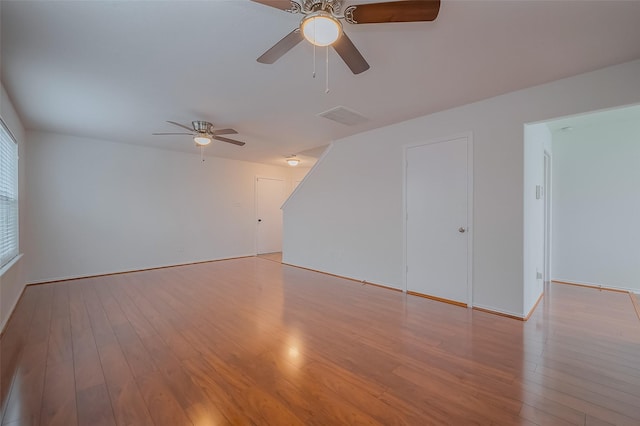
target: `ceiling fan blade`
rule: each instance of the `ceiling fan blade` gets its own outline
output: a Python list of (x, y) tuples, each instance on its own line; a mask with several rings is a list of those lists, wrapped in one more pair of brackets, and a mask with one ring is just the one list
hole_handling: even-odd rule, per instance
[(225, 129), (215, 130), (214, 128), (213, 135), (220, 135), (233, 134), (237, 134), (238, 132), (236, 130), (228, 128), (229, 129)]
[(168, 121), (166, 122), (180, 127), (190, 131), (191, 132), (195, 131), (194, 130), (194, 129), (176, 122), (172, 121)]
[(272, 64), (303, 40), (303, 36), (298, 28), (296, 28), (273, 46), (257, 59), (258, 62), (266, 64)]
[(246, 142), (242, 142), (235, 140), (219, 136), (213, 135), (213, 139), (229, 143), (240, 146), (244, 146)]
[(301, 13), (301, 7), (299, 3), (292, 0), (251, 0), (254, 2), (261, 4), (279, 9), (287, 12), (294, 13)]
[(369, 69), (369, 65), (359, 51), (346, 34), (344, 31), (340, 38), (332, 45), (335, 50), (351, 70), (355, 74), (359, 74)]
[(404, 1), (398, 1), (353, 5), (345, 9), (345, 18), (349, 23), (356, 24), (398, 22), (407, 22), (430, 21), (435, 20), (438, 15), (440, 7), (440, 0), (408, 0)]
[(154, 133), (151, 135), (188, 135), (193, 136), (193, 134), (191, 133)]

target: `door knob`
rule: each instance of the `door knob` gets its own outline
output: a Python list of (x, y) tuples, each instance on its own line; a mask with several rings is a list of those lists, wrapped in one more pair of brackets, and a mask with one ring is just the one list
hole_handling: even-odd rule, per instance
[(467, 230), (463, 227), (459, 227), (458, 232), (463, 233)]

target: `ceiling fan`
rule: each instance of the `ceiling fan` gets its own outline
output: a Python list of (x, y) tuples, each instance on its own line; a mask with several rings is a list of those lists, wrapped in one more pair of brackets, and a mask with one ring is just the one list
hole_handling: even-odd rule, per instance
[(257, 3), (276, 8), (294, 14), (299, 13), (305, 15), (300, 22), (300, 26), (292, 31), (257, 59), (259, 63), (272, 64), (304, 39), (317, 46), (332, 46), (354, 74), (359, 74), (370, 68), (367, 62), (349, 38), (343, 31), (341, 19), (351, 24), (432, 21), (438, 16), (440, 5), (440, 0), (407, 0), (351, 5), (346, 7), (341, 14), (343, 0), (251, 0)]
[(238, 133), (236, 130), (227, 128), (228, 129), (222, 129), (216, 130), (211, 122), (203, 121), (192, 121), (192, 127), (187, 126), (173, 121), (167, 121), (167, 123), (180, 127), (189, 131), (189, 133), (153, 133), (153, 135), (188, 135), (192, 136), (195, 143), (199, 146), (204, 146), (210, 144), (212, 140), (216, 140), (229, 143), (240, 146), (244, 146), (246, 142), (243, 142), (221, 136), (221, 135), (234, 134)]

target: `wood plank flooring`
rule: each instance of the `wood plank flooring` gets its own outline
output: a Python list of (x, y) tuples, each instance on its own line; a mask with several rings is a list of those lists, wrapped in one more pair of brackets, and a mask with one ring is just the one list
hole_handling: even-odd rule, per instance
[(630, 296), (634, 305), (635, 310), (638, 317), (640, 320), (640, 294), (630, 293)]
[(260, 254), (257, 256), (263, 259), (275, 261), (281, 263), (282, 263), (282, 252), (274, 252), (272, 253), (268, 253)]
[(344, 424), (421, 425), (438, 424), (469, 425), (640, 425), (640, 324), (628, 295), (551, 283), (538, 309), (526, 323), (309, 271), (254, 257), (28, 287), (1, 341), (2, 425), (333, 425)]

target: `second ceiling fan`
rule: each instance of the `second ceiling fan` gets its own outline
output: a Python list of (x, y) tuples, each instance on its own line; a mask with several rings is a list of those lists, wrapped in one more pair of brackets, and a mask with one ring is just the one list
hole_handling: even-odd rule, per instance
[(371, 68), (349, 37), (343, 32), (341, 19), (351, 24), (433, 21), (438, 15), (441, 0), (405, 0), (377, 3), (350, 5), (341, 12), (343, 0), (251, 0), (257, 3), (269, 6), (291, 13), (299, 13), (305, 15), (302, 19), (299, 27), (293, 30), (257, 59), (259, 63), (272, 64), (304, 39), (317, 46), (332, 46), (354, 74), (359, 74)]
[(229, 129), (215, 129), (213, 124), (209, 122), (197, 120), (198, 121), (192, 121), (192, 127), (172, 121), (167, 121), (167, 123), (177, 126), (190, 132), (188, 133), (183, 132), (179, 133), (172, 132), (170, 133), (153, 133), (153, 135), (189, 135), (193, 137), (193, 141), (200, 147), (210, 144), (212, 140), (216, 140), (240, 146), (244, 146), (245, 142), (238, 141), (234, 139), (223, 137), (221, 135), (235, 134), (239, 133), (236, 130), (228, 128)]

